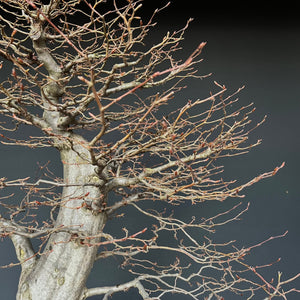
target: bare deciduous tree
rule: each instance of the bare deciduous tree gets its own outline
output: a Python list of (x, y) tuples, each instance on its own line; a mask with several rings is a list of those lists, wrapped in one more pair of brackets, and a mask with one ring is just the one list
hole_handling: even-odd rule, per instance
[[(152, 45), (144, 42), (150, 30), (154, 27), (153, 18), (161, 9), (156, 10), (148, 20), (143, 20), (138, 16), (143, 0), (48, 0), (1, 0), (1, 30), (0, 53), (6, 68), (11, 68), (11, 73), (1, 85), (1, 143), (28, 147), (53, 147), (58, 150), (63, 166), (63, 178), (59, 179), (47, 171), (35, 181), (29, 178), (10, 180), (2, 177), (0, 182), (2, 206), (6, 211), (0, 218), (1, 235), (12, 240), (22, 269), (16, 299), (84, 299), (96, 295), (103, 295), (103, 299), (109, 299), (112, 294), (133, 288), (137, 289), (142, 299), (163, 299), (174, 292), (195, 299), (222, 299), (226, 293), (244, 294), (247, 299), (253, 298), (257, 291), (262, 291), (267, 299), (278, 297), (285, 299), (294, 289), (285, 290), (285, 285), (297, 277), (283, 280), (279, 274), (277, 282), (269, 282), (260, 274), (260, 267), (251, 267), (244, 257), (254, 248), (263, 245), (267, 240), (251, 247), (239, 249), (231, 242), (219, 244), (204, 236), (203, 232), (213, 232), (218, 227), (235, 220), (248, 209), (237, 205), (209, 218), (193, 217), (186, 221), (179, 213), (188, 205), (198, 205), (210, 201), (224, 201), (227, 197), (240, 198), (242, 190), (260, 180), (274, 175), (282, 165), (241, 185), (222, 180), (222, 167), (217, 164), (218, 159), (243, 154), (261, 142), (247, 143), (249, 133), (261, 123), (251, 125), (252, 105), (239, 107), (234, 93), (228, 95), (225, 87), (216, 83), (215, 92), (208, 94), (207, 98), (187, 101), (178, 109), (171, 110), (166, 106), (176, 100), (176, 93), (183, 88), (182, 83), (186, 78), (199, 77), (194, 66), (199, 62), (204, 43), (182, 61), (176, 58), (186, 27), (174, 33), (167, 33), (161, 41)], [(105, 287), (86, 288), (86, 281), (94, 264), (112, 256), (123, 257), (122, 266), (132, 274), (127, 283)], [(125, 218), (128, 207), (145, 217), (145, 224), (136, 224), (136, 231), (132, 232), (120, 227), (120, 238), (105, 232), (105, 224), (117, 216)], [(23, 130), (24, 126), (37, 127), (41, 135), (18, 138), (17, 129)], [(26, 195), (21, 201), (3, 192), (19, 187)], [(155, 253), (166, 252), (175, 259), (171, 264), (155, 257)], [(37, 213), (43, 207), (48, 207), (49, 216), (43, 216), (45, 220), (39, 223)], [(40, 242), (38, 247), (32, 247), (32, 239)]]

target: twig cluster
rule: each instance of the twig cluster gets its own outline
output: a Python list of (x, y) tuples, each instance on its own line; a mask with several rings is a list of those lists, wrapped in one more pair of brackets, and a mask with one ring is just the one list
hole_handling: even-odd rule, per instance
[[(192, 299), (224, 299), (222, 295), (228, 291), (254, 299), (257, 290), (263, 291), (268, 299), (280, 296), (284, 300), (293, 289), (285, 290), (284, 286), (300, 275), (283, 281), (279, 272), (277, 283), (268, 282), (259, 272), (260, 266), (252, 267), (244, 259), (253, 249), (272, 239), (247, 248), (237, 249), (232, 242), (219, 244), (202, 234), (213, 232), (220, 226), (239, 219), (249, 208), (240, 209), (240, 204), (224, 212), (203, 220), (193, 217), (187, 221), (183, 220), (178, 212), (186, 205), (199, 205), (207, 201), (223, 201), (229, 198), (242, 198), (244, 189), (264, 178), (273, 176), (284, 164), (245, 183), (222, 180), (223, 167), (218, 164), (219, 159), (244, 154), (262, 142), (248, 143), (249, 134), (263, 122), (251, 124), (251, 115), (254, 111), (253, 105), (238, 107), (236, 95), (240, 90), (229, 95), (225, 86), (215, 83), (215, 89), (206, 98), (186, 101), (177, 109), (170, 111), (167, 106), (177, 101), (177, 93), (183, 89), (182, 83), (185, 79), (207, 77), (198, 75), (195, 67), (201, 60), (200, 55), (206, 43), (200, 43), (195, 51), (182, 60), (176, 59), (184, 33), (190, 21), (183, 29), (167, 34), (155, 44), (147, 42), (148, 33), (155, 25), (153, 20), (159, 9), (145, 22), (138, 14), (142, 7), (142, 0), (117, 1), (51, 0), (46, 5), (37, 0), (1, 0), (0, 27), (1, 32), (0, 55), (11, 65), (11, 74), (0, 85), (0, 112), (6, 122), (1, 124), (1, 143), (32, 147), (56, 147), (60, 152), (65, 174), (63, 179), (56, 178), (46, 172), (38, 179), (23, 178), (14, 180), (0, 179), (1, 191), (20, 187), (26, 196), (16, 205), (8, 204), (15, 195), (1, 195), (1, 200), (9, 215), (0, 217), (0, 232), (2, 237), (11, 236), (17, 250), (21, 247), (26, 250), (19, 259), (23, 266), (55, 250), (53, 245), (75, 243), (84, 247), (97, 247), (96, 261), (112, 256), (124, 257), (122, 267), (128, 268), (135, 279), (123, 284), (84, 290), (82, 298), (101, 294), (106, 300), (115, 292), (136, 288), (143, 299), (162, 299), (165, 295), (175, 293), (187, 295)], [(91, 211), (93, 216), (102, 215), (111, 218), (124, 214), (123, 209), (129, 206), (149, 220), (150, 226), (138, 223), (136, 232), (130, 233), (124, 228), (125, 236), (117, 238), (100, 229), (93, 233), (79, 218), (61, 223), (60, 213), (66, 217), (65, 211), (71, 211), (72, 216), (82, 211)], [(17, 138), (16, 131), (26, 125), (38, 128), (41, 136), (29, 136), (22, 139)], [(175, 256), (172, 264), (151, 260), (153, 254), (166, 251)], [(38, 222), (36, 214), (43, 205), (50, 208), (48, 221)], [(32, 238), (39, 238), (42, 244), (38, 251), (34, 251), (30, 242)], [(51, 238), (61, 232), (66, 238), (56, 242)], [(72, 175), (75, 169), (82, 170), (80, 178)], [(45, 243), (52, 244), (43, 250)]]

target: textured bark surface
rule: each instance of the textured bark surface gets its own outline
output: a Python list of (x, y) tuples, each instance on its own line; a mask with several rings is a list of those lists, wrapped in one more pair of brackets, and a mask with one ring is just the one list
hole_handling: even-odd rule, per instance
[[(39, 259), (34, 268), (27, 276), (21, 278), (17, 299), (80, 299), (85, 287), (85, 283), (93, 265), (95, 257), (97, 251), (97, 247), (82, 245), (79, 240), (74, 239), (70, 243), (71, 233), (67, 232), (61, 232), (53, 234), (49, 240), (43, 255)], [(78, 137), (78, 144), (60, 151), (64, 167), (64, 174), (65, 182), (71, 186), (63, 188), (62, 203), (55, 225), (57, 227), (63, 226), (71, 231), (76, 229), (84, 235), (89, 236), (96, 236), (102, 229), (106, 220), (105, 214), (95, 214), (92, 210), (81, 207), (83, 198), (85, 200), (98, 201), (101, 197), (101, 192), (98, 186), (90, 186), (89, 183), (94, 184), (97, 179), (94, 168), (90, 163), (88, 152), (80, 143), (84, 143), (84, 141)], [(100, 239), (95, 238), (92, 242), (96, 242)]]
[[(44, 105), (43, 120), (47, 121), (43, 129), (52, 135), (55, 141), (54, 145), (60, 152), (61, 160), (64, 167), (64, 181), (66, 185), (63, 189), (59, 205), (59, 211), (55, 224), (55, 228), (65, 227), (65, 231), (51, 234), (43, 253), (36, 261), (34, 265), (21, 276), (18, 290), (17, 299), (80, 299), (83, 292), (87, 278), (92, 268), (97, 250), (97, 246), (85, 246), (80, 239), (89, 236), (96, 236), (102, 229), (106, 220), (106, 215), (91, 208), (98, 209), (101, 198), (101, 187), (103, 183), (96, 174), (92, 161), (90, 149), (86, 140), (66, 129), (68, 118), (59, 112), (57, 106), (65, 89), (57, 82), (63, 77), (61, 69), (47, 48), (41, 22), (31, 24), (31, 37), (35, 51), (49, 74), (46, 85), (40, 90)], [(76, 239), (72, 236), (72, 231), (80, 234), (80, 238)], [(89, 209), (84, 207), (82, 203), (90, 203)], [(97, 242), (100, 238), (96, 238), (90, 242)]]

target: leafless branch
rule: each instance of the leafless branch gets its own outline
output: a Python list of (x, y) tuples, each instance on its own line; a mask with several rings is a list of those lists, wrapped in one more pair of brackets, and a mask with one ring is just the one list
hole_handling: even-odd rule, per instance
[[(191, 19), (183, 28), (172, 33), (168, 32), (158, 40), (150, 44), (146, 39), (155, 26), (154, 19), (162, 9), (158, 9), (146, 20), (140, 17), (143, 0), (112, 1), (96, 0), (50, 0), (46, 4), (39, 0), (0, 0), (0, 69), (7, 66), (10, 70), (0, 86), (0, 111), (3, 121), (0, 125), (0, 142), (4, 145), (26, 146), (31, 148), (52, 147), (58, 149), (63, 167), (63, 179), (58, 178), (45, 167), (40, 168), (40, 175), (35, 178), (0, 179), (1, 205), (5, 212), (0, 218), (0, 236), (12, 238), (22, 270), (17, 299), (39, 299), (44, 298), (77, 299), (100, 295), (109, 300), (114, 293), (136, 288), (143, 299), (160, 299), (175, 293), (194, 299), (224, 299), (222, 295), (228, 292), (247, 295), (248, 299), (254, 299), (260, 291), (269, 299), (277, 297), (287, 299), (287, 294), (300, 291), (288, 287), (300, 274), (284, 280), (279, 272), (277, 283), (269, 282), (259, 271), (272, 263), (254, 267), (247, 263), (247, 255), (268, 242), (286, 235), (275, 236), (249, 247), (237, 248), (232, 240), (220, 243), (213, 240), (210, 236), (220, 227), (239, 220), (250, 206), (237, 203), (220, 213), (207, 217), (183, 217), (180, 213), (187, 206), (218, 201), (220, 205), (228, 198), (242, 199), (244, 190), (260, 180), (274, 176), (284, 164), (242, 183), (233, 179), (224, 180), (222, 161), (246, 153), (261, 144), (261, 140), (249, 142), (249, 135), (265, 121), (265, 117), (254, 125), (252, 119), (255, 109), (252, 104), (240, 106), (237, 98), (241, 88), (233, 92), (217, 82), (205, 97), (183, 102), (180, 92), (184, 89), (187, 79), (202, 79), (210, 76), (197, 71), (206, 42), (201, 42), (195, 50), (181, 58), (180, 46)], [(130, 272), (133, 279), (123, 284), (86, 289), (85, 284), (94, 263), (115, 255), (123, 258), (122, 267)], [(118, 237), (106, 231), (105, 224), (115, 219), (128, 217), (127, 209), (146, 221), (132, 232), (123, 227)], [(29, 135), (16, 135), (25, 126), (36, 127), (41, 134)], [(43, 208), (49, 215), (42, 222), (38, 214)], [(158, 254), (166, 252), (172, 261), (163, 261)], [(23, 199), (16, 199), (14, 192), (18, 187)], [(35, 251), (31, 242), (34, 238), (40, 244)]]

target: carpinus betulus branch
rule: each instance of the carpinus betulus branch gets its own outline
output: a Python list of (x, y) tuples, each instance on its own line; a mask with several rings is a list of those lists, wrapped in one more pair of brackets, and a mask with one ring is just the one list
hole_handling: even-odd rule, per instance
[[(99, 295), (105, 300), (114, 298), (114, 293), (123, 293), (125, 298), (129, 289), (135, 289), (140, 299), (168, 299), (176, 294), (185, 299), (221, 299), (242, 294), (245, 299), (287, 299), (290, 294), (300, 292), (292, 286), (299, 274), (286, 278), (279, 272), (276, 280), (272, 282), (262, 275), (262, 269), (271, 266), (270, 262), (252, 265), (248, 261), (249, 252), (255, 254), (256, 249), (286, 235), (281, 233), (249, 246), (239, 248), (233, 240), (219, 242), (214, 240), (213, 233), (230, 223), (239, 221), (250, 205), (243, 200), (245, 190), (261, 180), (274, 176), (284, 164), (244, 182), (237, 182), (232, 174), (227, 174), (223, 162), (227, 159), (231, 161), (261, 144), (261, 140), (249, 142), (249, 135), (266, 120), (264, 116), (257, 124), (252, 121), (255, 110), (253, 104), (240, 105), (237, 96), (243, 87), (234, 91), (216, 82), (204, 97), (186, 100), (184, 92), (191, 80), (206, 79), (209, 75), (200, 75), (202, 56), (206, 43), (201, 42), (193, 52), (182, 51), (184, 36), (191, 20), (181, 29), (154, 37), (151, 32), (156, 26), (155, 20), (170, 4), (157, 9), (148, 18), (144, 16), (144, 0), (119, 1), (85, 0), (0, 0), (0, 68), (6, 75), (0, 83), (0, 140), (2, 148), (14, 145), (42, 151), (45, 147), (55, 149), (62, 167), (61, 177), (51, 163), (38, 163), (34, 173), (20, 178), (0, 177), (0, 237), (11, 239), (16, 252), (16, 261), (8, 262), (2, 268), (22, 266), (17, 294), (19, 300), (61, 299), (84, 299)], [(120, 262), (122, 270), (130, 272), (130, 279), (117, 282), (108, 276), (120, 270), (114, 262)], [(203, 216), (203, 205), (219, 205), (218, 214), (214, 208), (209, 215)], [(97, 273), (98, 286), (87, 288), (87, 279)], [(104, 260), (113, 258), (109, 272), (105, 268)], [(232, 206), (223, 206), (228, 197), (233, 199)]]

